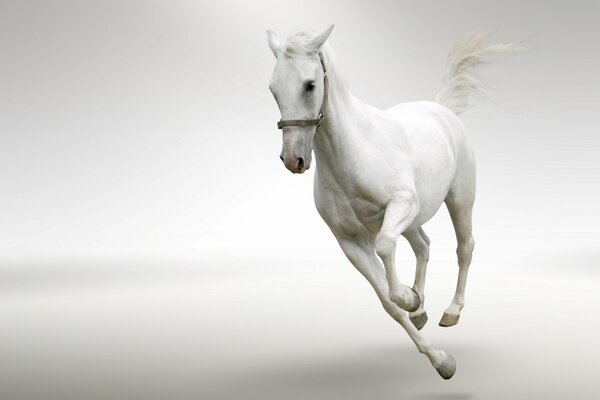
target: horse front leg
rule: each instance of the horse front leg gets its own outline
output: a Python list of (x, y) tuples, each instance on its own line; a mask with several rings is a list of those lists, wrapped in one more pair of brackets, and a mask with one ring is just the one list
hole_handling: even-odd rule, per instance
[(388, 292), (388, 284), (381, 263), (375, 254), (374, 247), (369, 241), (354, 236), (349, 238), (336, 235), (341, 248), (347, 257), (356, 268), (368, 281), (374, 289), (386, 312), (402, 326), (416, 345), (419, 352), (427, 356), (431, 363), (437, 371), (444, 379), (448, 379), (452, 377), (455, 371), (456, 365), (454, 359), (443, 351), (436, 349), (418, 330), (409, 320), (407, 312), (402, 309), (394, 302), (389, 299)]
[(389, 299), (406, 311), (414, 312), (420, 308), (421, 301), (417, 293), (412, 289), (401, 283), (398, 278), (395, 267), (395, 257), (397, 241), (399, 237), (411, 224), (419, 211), (419, 205), (417, 197), (415, 193), (407, 190), (395, 193), (387, 205), (382, 226), (375, 240), (376, 253), (381, 259), (385, 267), (387, 281), (389, 286)]

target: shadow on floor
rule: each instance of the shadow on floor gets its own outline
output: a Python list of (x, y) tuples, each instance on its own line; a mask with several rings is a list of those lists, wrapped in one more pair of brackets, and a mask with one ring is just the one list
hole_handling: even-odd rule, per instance
[(268, 368), (233, 375), (211, 383), (208, 387), (204, 387), (207, 398), (223, 400), (233, 399), (262, 400), (272, 399), (283, 400), (332, 399), (373, 399), (456, 400), (468, 400), (474, 398), (473, 394), (464, 390), (464, 386), (452, 381), (443, 381), (424, 356), (419, 355), (412, 347), (392, 347), (366, 350), (355, 354), (324, 358), (292, 365), (274, 365)]

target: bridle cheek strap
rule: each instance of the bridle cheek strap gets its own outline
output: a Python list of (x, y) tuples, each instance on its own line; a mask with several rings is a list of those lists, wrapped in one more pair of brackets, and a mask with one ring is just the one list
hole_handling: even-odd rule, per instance
[(278, 129), (283, 129), (284, 127), (295, 126), (316, 126), (315, 133), (319, 128), (321, 124), (324, 114), (327, 105), (329, 92), (329, 83), (325, 64), (322, 52), (320, 50), (318, 54), (322, 67), (324, 74), (324, 93), (323, 100), (317, 119), (299, 119), (281, 120), (277, 122)]

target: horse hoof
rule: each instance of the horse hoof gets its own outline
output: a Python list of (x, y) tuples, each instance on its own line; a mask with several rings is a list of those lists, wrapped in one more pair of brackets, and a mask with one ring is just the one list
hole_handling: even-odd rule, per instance
[(428, 318), (427, 314), (424, 310), (422, 313), (416, 315), (410, 316), (409, 317), (414, 326), (419, 330), (421, 330), (427, 322)]
[(456, 363), (453, 357), (448, 355), (446, 357), (440, 366), (435, 368), (437, 371), (442, 378), (446, 380), (450, 379), (454, 374), (456, 369)]
[(450, 327), (455, 325), (459, 322), (460, 314), (453, 315), (453, 314), (444, 313), (439, 323), (439, 326), (444, 327)]

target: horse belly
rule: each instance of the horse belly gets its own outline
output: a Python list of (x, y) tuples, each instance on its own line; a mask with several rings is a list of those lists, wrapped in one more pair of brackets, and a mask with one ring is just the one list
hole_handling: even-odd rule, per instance
[(415, 218), (415, 220), (407, 230), (415, 229), (427, 222), (435, 215), (443, 203), (448, 193), (450, 186), (450, 182), (447, 185), (441, 186), (433, 192), (429, 190), (427, 191), (427, 195), (419, 194), (420, 204), (419, 212)]

